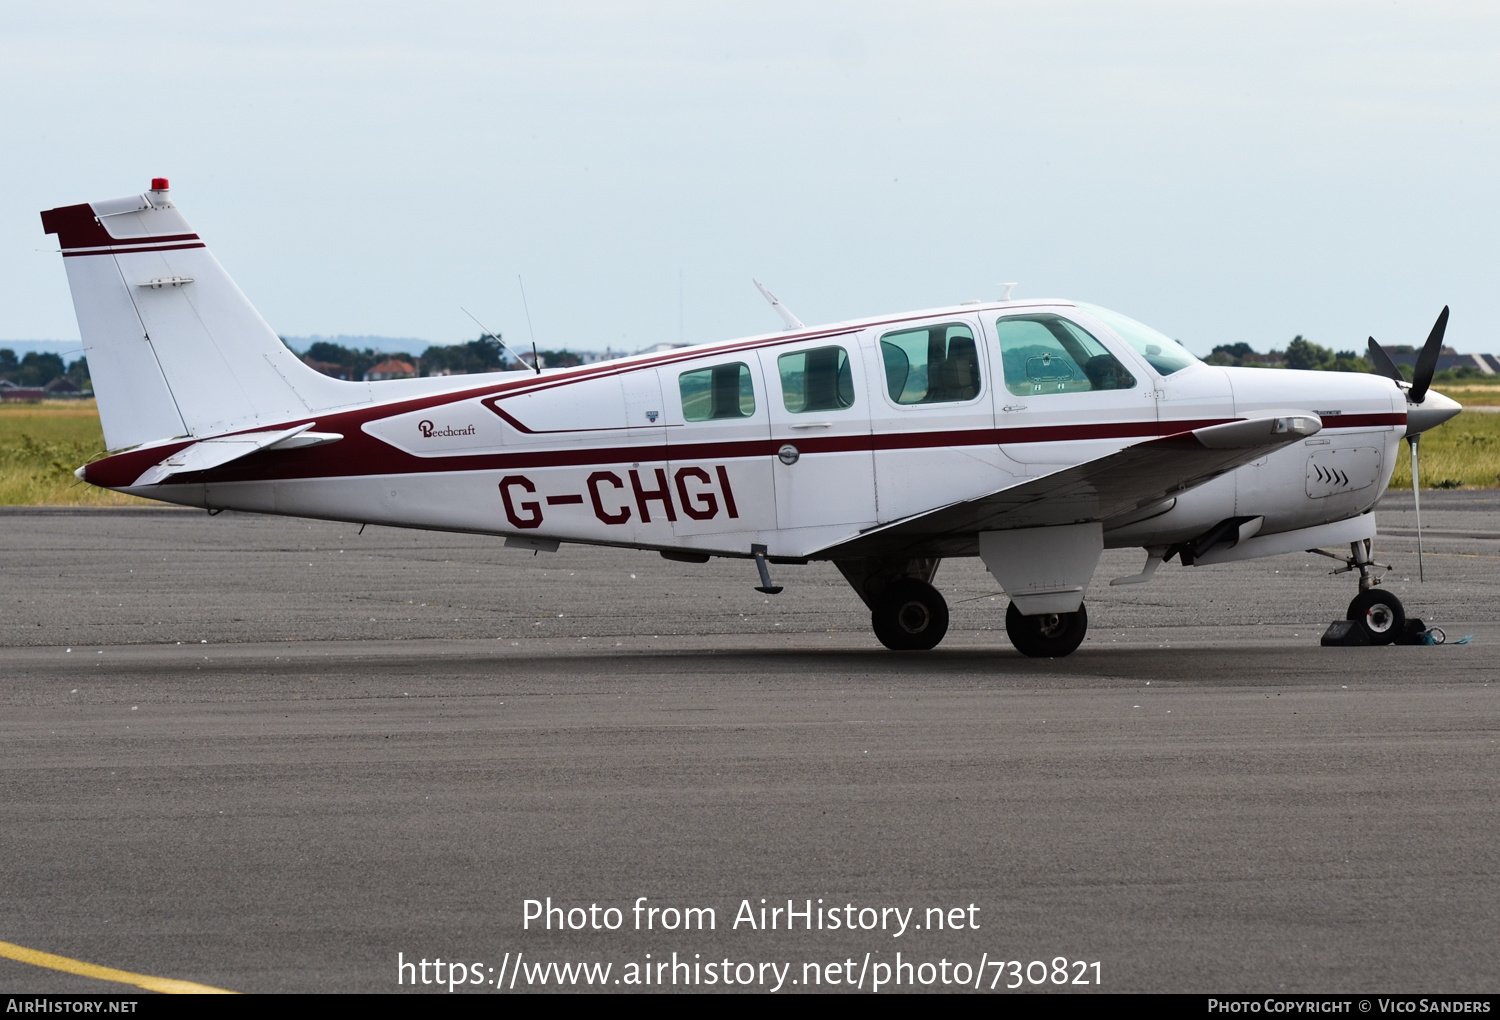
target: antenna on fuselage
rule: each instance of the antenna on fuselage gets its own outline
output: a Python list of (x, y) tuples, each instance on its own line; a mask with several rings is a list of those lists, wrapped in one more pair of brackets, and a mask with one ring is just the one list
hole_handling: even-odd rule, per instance
[(522, 276), (518, 274), (518, 282), (528, 323), (528, 330), (533, 350), (533, 366), (537, 374), (541, 373), (539, 354), (537, 352), (534, 330), (529, 312), (529, 305), (526, 298)]
[(508, 351), (515, 357), (518, 362), (525, 365), (524, 358), (503, 342), (501, 334), (492, 331), (465, 308), (460, 306), (462, 311), (477, 323), (484, 332), (484, 336), (493, 337), (503, 350)]
[(1016, 282), (1005, 282), (997, 285), (1002, 288), (1001, 301), (1010, 301), (1013, 288), (1019, 284)]
[(784, 322), (784, 331), (796, 330), (805, 328), (804, 324), (757, 279), (752, 278), (752, 282), (771, 305)]

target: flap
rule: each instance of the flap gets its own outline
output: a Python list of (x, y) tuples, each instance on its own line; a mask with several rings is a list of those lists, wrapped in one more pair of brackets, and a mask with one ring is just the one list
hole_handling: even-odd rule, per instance
[(1323, 425), (1318, 417), (1306, 414), (1239, 420), (1142, 442), (1102, 457), (966, 501), (961, 501), (876, 528), (813, 554), (820, 559), (915, 555), (923, 545), (941, 544), (947, 539), (984, 532), (1091, 522), (1107, 522), (1158, 503), (1319, 431)]

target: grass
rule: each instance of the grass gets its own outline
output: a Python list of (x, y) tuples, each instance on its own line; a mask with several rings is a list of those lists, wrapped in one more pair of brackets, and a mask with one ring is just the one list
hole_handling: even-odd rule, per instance
[[(45, 401), (38, 404), (0, 404), (0, 505), (75, 505), (94, 506), (159, 505), (149, 501), (91, 486), (73, 476), (75, 468), (105, 455), (103, 436), (94, 401)], [(1495, 488), (1500, 482), (1500, 413), (1465, 413), (1424, 435), (1421, 445), (1424, 488)], [(1472, 387), (1487, 393), (1470, 394), (1465, 387), (1448, 385), (1444, 392), (1469, 405), (1500, 405), (1500, 387)], [(1403, 443), (1390, 488), (1410, 489), (1409, 455)]]
[(1466, 382), (1434, 385), (1435, 389), (1467, 406), (1500, 406), (1500, 383), (1490, 384), (1470, 381)]
[(106, 454), (95, 401), (58, 400), (38, 403), (0, 405), (0, 505), (90, 505), (94, 506), (159, 505), (150, 501), (91, 486), (73, 476), (74, 469)]
[[(1500, 413), (1467, 412), (1422, 435), (1420, 443), (1422, 483), (1424, 488), (1493, 488), (1500, 484)], [(1407, 445), (1403, 442), (1390, 489), (1411, 489), (1410, 460)], [(1442, 392), (1464, 403), (1477, 403), (1449, 387)]]

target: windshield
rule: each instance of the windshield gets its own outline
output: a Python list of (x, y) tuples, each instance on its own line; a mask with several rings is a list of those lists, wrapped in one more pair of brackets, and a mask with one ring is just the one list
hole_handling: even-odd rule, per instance
[(1166, 376), (1198, 362), (1197, 358), (1177, 342), (1154, 329), (1118, 313), (1101, 307), (1078, 303), (1077, 307), (1102, 321), (1124, 340), (1160, 374)]

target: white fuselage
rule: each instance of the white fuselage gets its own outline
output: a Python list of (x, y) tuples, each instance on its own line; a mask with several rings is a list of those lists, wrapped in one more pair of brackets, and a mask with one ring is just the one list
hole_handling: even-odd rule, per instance
[[(1258, 532), (1272, 534), (1350, 518), (1371, 509), (1388, 484), (1406, 419), (1404, 397), (1388, 380), (1365, 375), (1227, 368), (1195, 363), (1163, 376), (1105, 325), (1067, 302), (1009, 302), (946, 309), (702, 346), (557, 372), (451, 378), (452, 393), (419, 394), (397, 384), (370, 384), (375, 403), (298, 418), (344, 439), (315, 449), (256, 456), (204, 483), (114, 487), (189, 505), (510, 536), (541, 542), (576, 542), (741, 555), (758, 543), (773, 557), (800, 559), (865, 530), (1105, 455), (1137, 442), (1237, 418), (1286, 411), (1316, 412), (1323, 431), (1128, 518), (1105, 523), (1106, 546), (1163, 546), (1190, 539), (1228, 517), (1264, 517)], [(1080, 321), (1128, 371), (1134, 386), (1084, 392), (1017, 392), (1007, 387), (995, 326), (1004, 316), (1041, 312)], [(909, 405), (893, 398), (891, 368), (881, 337), (951, 323), (972, 331), (979, 386), (954, 391), (955, 399)], [(800, 354), (843, 350), (836, 400), (787, 389), (801, 383), (786, 373)], [(714, 369), (740, 373), (738, 414), (704, 420), (695, 380), (715, 378)]]

